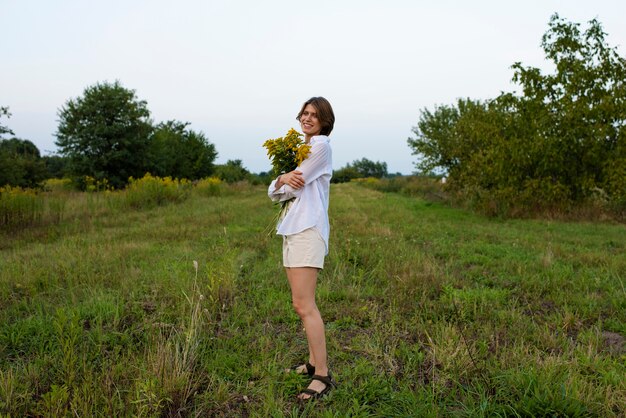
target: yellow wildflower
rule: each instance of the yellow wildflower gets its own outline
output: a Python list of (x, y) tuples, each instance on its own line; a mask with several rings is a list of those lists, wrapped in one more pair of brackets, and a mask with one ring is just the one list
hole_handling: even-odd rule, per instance
[(273, 139), (268, 139), (263, 143), (263, 147), (267, 149), (267, 153), (271, 161), (274, 174), (277, 175), (291, 171), (297, 167), (307, 158), (310, 153), (310, 145), (303, 143), (302, 134), (291, 128), (284, 137)]

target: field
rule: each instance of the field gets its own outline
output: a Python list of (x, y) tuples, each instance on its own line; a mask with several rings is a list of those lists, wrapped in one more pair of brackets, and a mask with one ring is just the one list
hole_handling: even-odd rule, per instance
[(147, 208), (125, 209), (110, 203), (106, 193), (68, 193), (61, 222), (0, 233), (0, 416), (286, 416), (353, 417), (623, 416), (626, 409), (626, 255), (626, 228), (624, 224), (492, 219), (418, 198), (380, 192), (352, 183), (331, 186), (331, 250), (318, 285), (318, 304), (326, 323), (330, 364), (340, 386), (321, 402), (301, 406), (294, 397), (306, 382), (281, 370), (305, 359), (306, 341), (299, 320), (291, 307), (289, 290), (281, 264), (281, 239), (267, 233), (276, 213), (262, 186), (236, 185), (217, 197), (194, 193), (182, 202)]

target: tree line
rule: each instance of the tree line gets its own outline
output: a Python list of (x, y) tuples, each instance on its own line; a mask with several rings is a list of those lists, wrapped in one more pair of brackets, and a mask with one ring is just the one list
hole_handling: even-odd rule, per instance
[[(256, 174), (250, 173), (239, 159), (229, 160), (224, 164), (218, 165), (214, 163), (218, 153), (214, 144), (210, 143), (204, 134), (190, 129), (188, 123), (175, 120), (170, 120), (156, 124), (152, 122), (146, 102), (137, 98), (135, 91), (125, 88), (117, 81), (113, 83), (98, 83), (85, 89), (82, 96), (67, 101), (58, 111), (59, 121), (55, 143), (59, 149), (59, 155), (41, 156), (39, 150), (31, 141), (18, 138), (3, 139), (1, 135), (14, 133), (7, 126), (0, 124), (0, 186), (36, 187), (47, 178), (69, 177), (81, 188), (85, 188), (85, 178), (98, 182), (104, 181), (115, 188), (124, 187), (130, 177), (142, 177), (147, 171), (156, 176), (195, 180), (215, 175), (228, 183), (245, 180), (255, 183), (267, 183), (271, 181), (267, 172)], [(345, 182), (355, 178), (388, 176), (386, 163), (376, 162), (364, 158), (335, 171), (334, 182)], [(10, 117), (9, 109), (3, 106), (0, 110), (0, 117)]]
[(512, 205), (545, 208), (589, 202), (606, 202), (626, 207), (626, 60), (605, 41), (606, 34), (597, 20), (590, 21), (587, 30), (581, 30), (580, 24), (568, 22), (556, 14), (551, 17), (548, 30), (542, 37), (542, 49), (556, 71), (552, 74), (543, 74), (539, 69), (515, 63), (513, 81), (521, 87), (521, 93), (505, 92), (493, 99), (482, 101), (462, 98), (454, 105), (444, 105), (421, 111), (418, 124), (413, 129), (415, 136), (408, 139), (408, 144), (419, 158), (417, 168), (424, 172), (438, 170), (448, 174), (448, 187), (462, 195), (464, 199), (483, 204), (490, 202), (505, 210)]

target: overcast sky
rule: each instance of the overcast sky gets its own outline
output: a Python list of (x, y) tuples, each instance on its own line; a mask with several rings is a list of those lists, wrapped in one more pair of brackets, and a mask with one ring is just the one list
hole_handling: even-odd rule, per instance
[(177, 0), (116, 0), (100, 1), (0, 0), (0, 106), (9, 106), (12, 118), (2, 120), (19, 138), (32, 140), (43, 153), (54, 152), (58, 109), (69, 99), (81, 96), (85, 88), (98, 82), (119, 80), (124, 87), (134, 90), (139, 99), (146, 100), (154, 123), (173, 119), (190, 122), (192, 129), (203, 132), (219, 151), (218, 163), (239, 158), (253, 173), (270, 169), (262, 144), (267, 139), (284, 135), (291, 126), (300, 129), (295, 117), (302, 103), (311, 96), (324, 96), (332, 103), (337, 120), (331, 138), (335, 169), (362, 157), (387, 163), (389, 172), (412, 173), (415, 159), (406, 142), (419, 118), (419, 110), (441, 104), (453, 104), (459, 98), (487, 99), (513, 89), (511, 65), (517, 61), (549, 71), (539, 44), (555, 11), (568, 20), (584, 24), (595, 17), (603, 24), (609, 45), (618, 47), (621, 55), (626, 55), (626, 1), (554, 0), (499, 1), (341, 0), (298, 1), (294, 0)]

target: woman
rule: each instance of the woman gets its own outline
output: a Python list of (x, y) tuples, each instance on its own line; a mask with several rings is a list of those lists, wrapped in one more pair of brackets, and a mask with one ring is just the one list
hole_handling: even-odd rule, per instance
[(297, 117), (302, 129), (306, 143), (311, 145), (311, 153), (294, 171), (280, 175), (269, 185), (268, 194), (273, 201), (283, 201), (296, 198), (290, 202), (288, 211), (277, 227), (277, 234), (283, 235), (283, 262), (291, 290), (293, 307), (303, 322), (308, 342), (309, 358), (307, 363), (292, 368), (296, 373), (309, 375), (311, 379), (310, 385), (298, 395), (299, 399), (306, 400), (320, 398), (336, 386), (328, 367), (324, 324), (315, 302), (315, 291), (318, 273), (324, 264), (324, 258), (328, 253), (329, 226), (328, 211), (330, 181), (332, 174), (332, 155), (328, 136), (333, 128), (335, 119), (331, 104), (323, 97), (313, 97), (304, 103)]

